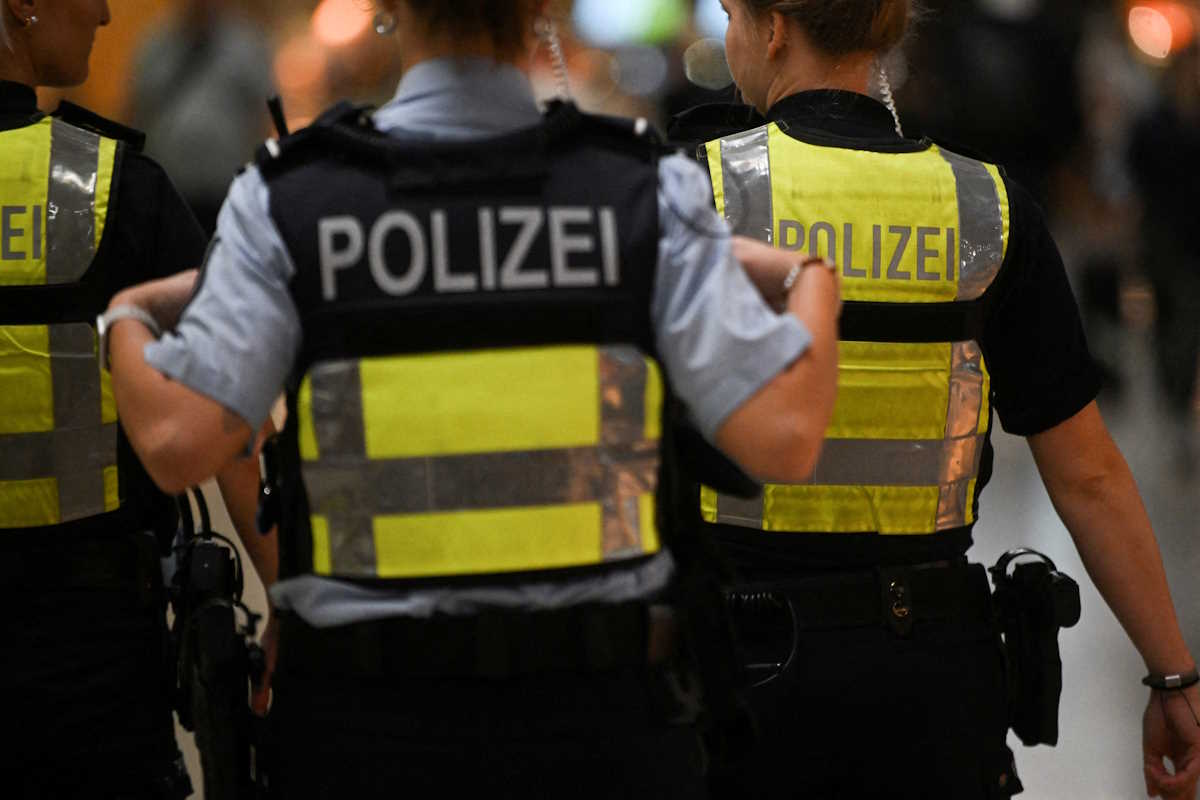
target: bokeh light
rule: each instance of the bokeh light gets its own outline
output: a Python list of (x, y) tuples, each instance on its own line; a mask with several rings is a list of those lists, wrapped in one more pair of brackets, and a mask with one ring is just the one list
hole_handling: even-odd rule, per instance
[(1190, 43), (1195, 33), (1192, 12), (1179, 3), (1170, 2), (1166, 3), (1147, 3), (1135, 5), (1130, 9), (1128, 16), (1128, 26), (1131, 39), (1138, 50), (1153, 59), (1164, 60)]
[(324, 44), (335, 47), (350, 43), (366, 32), (372, 21), (372, 16), (368, 5), (357, 0), (323, 0), (312, 15), (312, 28), (314, 36)]

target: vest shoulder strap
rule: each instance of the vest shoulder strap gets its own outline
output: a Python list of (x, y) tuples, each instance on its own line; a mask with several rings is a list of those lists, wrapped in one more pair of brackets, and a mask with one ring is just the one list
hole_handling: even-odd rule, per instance
[(87, 109), (64, 100), (53, 113), (52, 116), (75, 127), (80, 128), (105, 137), (123, 142), (128, 147), (139, 153), (143, 150), (146, 137), (143, 132), (108, 119)]

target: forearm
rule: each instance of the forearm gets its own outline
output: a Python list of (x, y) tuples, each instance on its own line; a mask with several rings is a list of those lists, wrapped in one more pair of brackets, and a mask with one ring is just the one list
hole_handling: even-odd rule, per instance
[(1030, 440), (1053, 503), (1071, 534), (1088, 573), (1152, 672), (1165, 673), (1188, 671), (1194, 663), (1180, 631), (1154, 533), (1127, 464), (1108, 435), (1093, 405), (1054, 431)]
[(121, 320), (109, 332), (109, 357), (114, 395), (123, 429), (149, 474), (164, 491), (177, 493), (214, 475), (245, 447), (251, 435), (250, 427), (225, 410), (221, 405), (181, 384), (171, 381), (146, 362), (143, 353), (145, 346), (154, 340), (150, 331), (135, 320)]
[(822, 439), (832, 417), (836, 397), (838, 361), (838, 321), (840, 308), (839, 289), (835, 276), (825, 269), (809, 268), (802, 273), (796, 288), (788, 297), (787, 310), (801, 321), (812, 335), (812, 342), (804, 357), (794, 364), (808, 400), (807, 414), (811, 419), (811, 426), (817, 436)]
[(237, 459), (217, 475), (217, 482), (237, 533), (252, 561), (265, 588), (269, 590), (278, 578), (277, 530), (273, 528), (265, 535), (258, 531), (256, 520), (259, 490), (259, 472), (257, 458)]

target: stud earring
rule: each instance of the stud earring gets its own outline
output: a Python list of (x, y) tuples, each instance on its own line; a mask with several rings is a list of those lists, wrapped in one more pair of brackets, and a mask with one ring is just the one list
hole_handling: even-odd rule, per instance
[(385, 36), (390, 34), (395, 31), (397, 23), (395, 16), (391, 12), (381, 11), (376, 14), (373, 20), (373, 27), (376, 33), (381, 36)]
[(38, 18), (36, 15), (32, 15), (25, 20), (25, 27), (31, 27), (38, 23)]

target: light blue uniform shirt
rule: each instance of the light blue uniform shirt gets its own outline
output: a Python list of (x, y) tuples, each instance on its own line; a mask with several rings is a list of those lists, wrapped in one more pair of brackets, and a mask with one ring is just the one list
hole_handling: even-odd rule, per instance
[[(674, 389), (710, 441), (725, 418), (808, 348), (812, 336), (794, 316), (774, 314), (765, 304), (731, 254), (728, 229), (711, 206), (709, 180), (697, 164), (679, 155), (660, 161), (658, 263), (651, 310), (658, 350)], [(205, 265), (202, 284), (175, 331), (146, 346), (146, 360), (165, 375), (221, 403), (257, 430), (265, 421), (294, 364), (301, 341), (301, 323), (288, 287), (295, 268), (269, 213), (269, 188), (253, 165), (235, 179), (219, 218), (215, 242)], [(666, 586), (675, 567), (665, 551), (637, 567), (608, 576), (532, 582), (514, 586), (397, 591), (373, 589), (314, 575), (281, 580), (270, 593), (277, 608), (294, 610), (312, 625), (327, 626), (390, 616), (427, 616), (435, 613), (470, 614), (484, 608), (547, 609), (587, 602), (618, 602), (650, 597)], [(483, 139), (538, 125), (541, 117), (528, 80), (518, 69), (479, 59), (446, 59), (420, 63), (406, 72), (394, 98), (375, 113), (375, 126), (398, 138), (424, 141)]]

